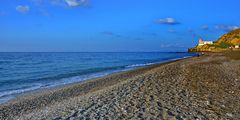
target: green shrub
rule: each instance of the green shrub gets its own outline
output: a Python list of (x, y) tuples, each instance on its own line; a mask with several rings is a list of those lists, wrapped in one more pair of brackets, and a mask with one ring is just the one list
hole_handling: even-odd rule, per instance
[(232, 44), (227, 42), (223, 42), (219, 44), (219, 47), (222, 48), (228, 48), (232, 46)]
[(207, 46), (209, 46), (209, 47), (222, 48), (223, 48), (221, 45), (217, 44), (212, 44)]
[(238, 35), (236, 36), (234, 37), (240, 39), (240, 35)]

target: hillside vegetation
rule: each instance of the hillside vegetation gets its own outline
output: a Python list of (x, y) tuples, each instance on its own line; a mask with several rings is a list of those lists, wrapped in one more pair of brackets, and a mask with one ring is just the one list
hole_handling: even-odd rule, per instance
[(203, 45), (201, 46), (197, 46), (194, 48), (190, 48), (189, 50), (190, 52), (203, 51), (217, 51), (215, 52), (225, 50), (230, 50), (235, 49), (233, 48), (237, 45), (240, 45), (240, 29), (235, 29), (237, 30), (234, 30), (226, 34), (225, 34), (218, 39), (217, 41), (212, 44)]
[(235, 29), (237, 30), (234, 30), (226, 34), (219, 38), (217, 42), (215, 43), (218, 44), (227, 43), (229, 45), (240, 45), (240, 29)]

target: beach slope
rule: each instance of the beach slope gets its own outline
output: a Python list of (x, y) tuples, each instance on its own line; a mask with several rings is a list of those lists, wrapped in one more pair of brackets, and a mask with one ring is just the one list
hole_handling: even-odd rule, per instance
[(53, 89), (45, 90), (20, 97), (6, 104), (0, 105), (0, 119), (32, 119), (53, 119), (57, 120), (66, 119), (140, 119), (194, 119), (240, 119), (240, 61), (239, 54), (230, 55), (232, 54), (215, 53), (217, 54), (206, 54), (203, 56), (190, 58), (162, 64), (154, 65), (139, 69), (115, 74), (101, 78), (67, 86)]

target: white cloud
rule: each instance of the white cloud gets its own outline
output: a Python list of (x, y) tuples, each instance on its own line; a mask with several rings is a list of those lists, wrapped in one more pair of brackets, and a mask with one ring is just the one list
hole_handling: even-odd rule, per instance
[(177, 20), (173, 18), (162, 18), (164, 19), (160, 19), (159, 18), (158, 23), (163, 24), (174, 25), (179, 24), (181, 23), (177, 22)]
[(240, 28), (240, 26), (232, 25), (234, 26), (224, 25), (217, 25), (214, 27), (218, 30), (226, 31), (227, 32), (238, 29)]
[(203, 25), (201, 28), (201, 29), (206, 30), (210, 29), (209, 28), (209, 26), (207, 25)]
[(66, 5), (70, 7), (75, 7), (88, 5), (90, 0), (30, 0), (34, 5), (38, 5), (39, 6), (44, 4), (42, 3), (49, 3), (53, 5), (64, 6)]
[(18, 5), (16, 8), (17, 11), (24, 14), (28, 13), (30, 11), (30, 7), (26, 5), (25, 6), (21, 5)]
[(65, 1), (69, 7), (77, 7), (83, 5), (85, 5), (90, 1), (86, 0), (65, 0)]

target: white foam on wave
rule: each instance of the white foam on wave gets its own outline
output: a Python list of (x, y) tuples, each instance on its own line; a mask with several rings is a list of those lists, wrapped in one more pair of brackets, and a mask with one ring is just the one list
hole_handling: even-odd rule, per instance
[(144, 64), (138, 64), (128, 65), (127, 68), (132, 68), (139, 67), (152, 65), (157, 63), (146, 63)]
[(5, 96), (7, 97), (0, 98), (0, 104), (8, 101), (15, 98), (13, 97), (15, 96)]
[[(33, 84), (27, 88), (23, 89), (19, 88), (21, 89), (15, 90), (5, 91), (0, 93), (0, 103), (5, 102), (15, 97), (14, 96), (14, 95), (19, 94), (26, 92), (31, 91), (38, 89), (42, 87), (42, 84), (40, 83), (35, 83)], [(24, 87), (26, 86), (21, 86)]]
[[(183, 56), (185, 57), (175, 58), (167, 60), (165, 61), (174, 61), (183, 59), (193, 57), (191, 56)], [(165, 62), (164, 60), (163, 62)]]
[(149, 63), (139, 64), (128, 65), (127, 68), (133, 68), (147, 66), (157, 64), (167, 62), (179, 60), (192, 57), (193, 56), (183, 56), (185, 57), (176, 58), (165, 60), (153, 63)]
[[(185, 56), (180, 58), (175, 58), (161, 61), (154, 63), (153, 63), (135, 64), (126, 66), (124, 69), (113, 70), (100, 72), (87, 75), (75, 76), (76, 77), (65, 78), (58, 80), (53, 81), (47, 84), (39, 83), (34, 83), (31, 85), (29, 85), (30, 87), (24, 89), (14, 90), (3, 92), (0, 93), (0, 103), (3, 103), (8, 101), (14, 98), (15, 96), (15, 95), (31, 91), (44, 88), (54, 87), (56, 86), (69, 84), (83, 81), (91, 79), (93, 79), (106, 76), (114, 73), (131, 70), (139, 67), (148, 66), (150, 65), (162, 63), (172, 61), (178, 60), (191, 57), (193, 56)], [(21, 86), (24, 87), (26, 86)]]
[[(114, 70), (102, 72), (90, 74), (89, 75), (85, 75), (77, 76), (69, 78), (65, 78), (51, 82), (47, 84), (39, 83), (33, 83), (33, 85), (28, 85), (31, 86), (31, 87), (23, 89), (19, 88), (18, 90), (13, 90), (2, 92), (0, 92), (0, 103), (3, 103), (15, 98), (15, 96), (19, 94), (28, 92), (40, 89), (47, 88), (55, 87), (56, 86), (69, 84), (83, 81), (87, 80), (101, 77), (109, 75), (115, 73), (123, 71), (126, 71), (127, 69), (125, 70)], [(26, 87), (27, 85), (23, 86), (20, 87)]]
[(60, 85), (64, 85), (74, 83), (83, 81), (91, 79), (93, 79), (106, 76), (111, 74), (123, 71), (126, 71), (130, 69), (122, 69), (120, 70), (114, 70), (101, 72), (85, 75), (77, 76), (69, 78), (64, 78), (56, 81), (52, 83), (51, 83), (50, 87), (52, 87)]

